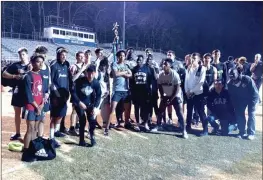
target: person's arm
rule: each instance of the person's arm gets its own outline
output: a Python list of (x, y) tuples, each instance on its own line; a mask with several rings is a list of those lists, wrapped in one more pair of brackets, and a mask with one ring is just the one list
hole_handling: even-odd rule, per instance
[(26, 98), (27, 103), (32, 104), (35, 109), (38, 110), (40, 107), (39, 106), (35, 101), (32, 95), (31, 79), (29, 75), (26, 75), (23, 81), (24, 81), (25, 88), (25, 92)]
[(121, 72), (123, 71), (118, 71), (117, 65), (114, 63), (112, 65), (112, 70), (113, 76), (118, 77), (124, 76), (126, 73), (126, 71)]
[(57, 70), (55, 66), (55, 63), (53, 63), (50, 68), (51, 70), (51, 86), (50, 87), (51, 91), (55, 91), (54, 92), (57, 97), (60, 97), (60, 95), (57, 89), (57, 87), (54, 80), (55, 80), (56, 76), (56, 72)]
[(257, 61), (251, 65), (250, 71), (253, 73), (254, 72), (256, 67), (258, 63), (258, 61)]
[(157, 80), (158, 87), (160, 94), (162, 100), (164, 96), (164, 94), (163, 88), (160, 81), (160, 76)]
[(101, 88), (98, 81), (96, 81), (94, 87), (95, 92), (96, 96), (95, 99), (94, 108), (100, 109), (99, 108), (101, 100)]
[(79, 105), (80, 101), (80, 100), (77, 94), (77, 89), (80, 88), (79, 84), (79, 80), (78, 80), (73, 83), (72, 94), (71, 93), (73, 103), (76, 105)]
[(173, 80), (172, 84), (173, 82), (174, 89), (172, 94), (170, 98), (170, 102), (172, 102), (174, 98), (175, 98), (178, 93), (180, 89), (181, 81), (178, 73), (174, 72)]
[(128, 78), (132, 78), (132, 74), (131, 70), (127, 68), (127, 72), (129, 73), (124, 74), (123, 77)]
[(190, 93), (193, 93), (200, 90), (200, 89), (203, 85), (205, 81), (206, 75), (205, 69), (202, 67), (200, 74), (199, 82), (196, 84), (194, 88), (190, 90)]
[(16, 64), (13, 64), (11, 65), (4, 71), (2, 76), (7, 79), (21, 79), (22, 76), (16, 73), (19, 73), (17, 72), (18, 70), (16, 66), (14, 65)]

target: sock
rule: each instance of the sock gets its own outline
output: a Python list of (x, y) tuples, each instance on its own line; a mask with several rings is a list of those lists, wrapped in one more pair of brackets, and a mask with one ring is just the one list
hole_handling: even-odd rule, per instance
[(172, 119), (172, 113), (169, 113), (168, 115), (169, 119)]
[(60, 124), (55, 124), (55, 132), (59, 131), (60, 129)]
[(53, 139), (54, 137), (54, 132), (55, 132), (54, 128), (50, 128), (50, 139)]

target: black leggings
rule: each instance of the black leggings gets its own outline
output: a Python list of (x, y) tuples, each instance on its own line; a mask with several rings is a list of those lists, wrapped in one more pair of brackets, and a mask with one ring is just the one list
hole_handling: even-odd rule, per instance
[[(93, 115), (91, 115), (92, 110), (91, 108), (86, 110), (81, 109), (80, 107), (76, 107), (76, 111), (79, 118), (80, 127), (79, 130), (80, 142), (83, 142), (84, 140), (84, 133), (86, 124), (86, 120), (88, 120), (89, 124), (89, 128), (90, 138), (93, 138), (94, 136), (94, 132), (96, 125), (96, 120)], [(85, 113), (86, 111), (86, 115)]]
[(153, 110), (154, 110), (156, 117), (157, 117), (159, 113), (158, 102), (158, 95), (157, 97), (153, 96), (152, 95), (150, 103), (149, 116), (150, 116), (149, 119), (151, 119), (153, 115)]
[(149, 117), (149, 113), (150, 105), (151, 105), (149, 100), (147, 101), (146, 99), (140, 98), (142, 99), (138, 99), (134, 101), (134, 105), (135, 113), (136, 122), (139, 123), (139, 118), (141, 117), (144, 122), (148, 122), (149, 120), (148, 115)]

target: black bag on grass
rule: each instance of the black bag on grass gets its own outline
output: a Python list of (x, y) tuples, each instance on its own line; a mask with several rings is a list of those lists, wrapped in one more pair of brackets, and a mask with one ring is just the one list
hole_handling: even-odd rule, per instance
[(56, 152), (54, 147), (53, 147), (50, 139), (45, 139), (41, 137), (39, 137), (36, 139), (31, 141), (28, 149), (30, 153), (31, 154), (38, 160), (51, 160), (55, 158), (56, 156)]

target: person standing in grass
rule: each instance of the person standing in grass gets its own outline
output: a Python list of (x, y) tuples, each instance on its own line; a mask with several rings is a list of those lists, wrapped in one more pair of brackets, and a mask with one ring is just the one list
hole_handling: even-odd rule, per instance
[(86, 120), (88, 120), (89, 124), (89, 129), (91, 144), (90, 146), (94, 146), (96, 143), (94, 131), (96, 126), (96, 116), (98, 115), (101, 98), (101, 89), (100, 85), (98, 81), (95, 77), (96, 73), (96, 66), (94, 65), (90, 65), (85, 72), (85, 77), (80, 78), (75, 81), (73, 88), (72, 99), (78, 115), (80, 124), (79, 139), (79, 145), (84, 147), (88, 146), (84, 139), (84, 132), (86, 124)]
[[(228, 87), (230, 98), (233, 104), (233, 106), (235, 110), (237, 121), (239, 131), (238, 138), (246, 138), (252, 141), (255, 137), (255, 118), (256, 106), (258, 102), (259, 96), (258, 90), (253, 80), (248, 76), (242, 74), (242, 67), (240, 64), (239, 66), (234, 68), (230, 69), (229, 74), (230, 80), (228, 83)], [(247, 123), (246, 122), (245, 111), (247, 107), (248, 109), (248, 118)], [(246, 124), (247, 124), (247, 129), (246, 128)]]
[(21, 119), (22, 107), (24, 107), (25, 103), (25, 92), (23, 86), (23, 78), (26, 73), (32, 69), (32, 67), (29, 61), (28, 54), (28, 50), (23, 47), (18, 50), (18, 52), (20, 61), (12, 64), (4, 71), (2, 76), (7, 79), (13, 80), (12, 81), (14, 86), (12, 88), (12, 93), (13, 91), (12, 97), (11, 104), (14, 108), (15, 116), (15, 122), (16, 134), (11, 136), (10, 140), (17, 140), (22, 137), (21, 136), (20, 131)]
[(161, 124), (161, 120), (163, 116), (163, 114), (167, 106), (173, 106), (176, 112), (180, 126), (180, 130), (182, 133), (182, 137), (186, 139), (188, 138), (188, 135), (185, 128), (183, 113), (182, 108), (183, 110), (183, 94), (181, 88), (181, 81), (179, 75), (176, 71), (172, 70), (173, 63), (172, 59), (167, 58), (164, 61), (163, 71), (161, 72), (157, 81), (158, 81), (158, 85), (161, 98), (161, 101), (159, 109), (159, 114), (157, 120), (157, 127), (151, 130), (154, 132), (154, 131), (158, 131), (162, 129)]
[(116, 54), (118, 61), (113, 63), (112, 67), (113, 77), (113, 90), (112, 88), (113, 93), (111, 105), (111, 111), (110, 116), (105, 129), (104, 133), (107, 137), (108, 133), (109, 127), (114, 115), (115, 110), (118, 103), (123, 100), (124, 104), (125, 114), (125, 123), (124, 128), (128, 129), (132, 127), (132, 125), (129, 120), (130, 119), (131, 99), (129, 92), (129, 88), (128, 86), (129, 80), (132, 76), (132, 73), (125, 63), (125, 51), (123, 50), (119, 50)]
[(28, 151), (30, 141), (36, 139), (37, 135), (37, 130), (39, 126), (39, 121), (43, 120), (44, 95), (43, 82), (40, 72), (42, 64), (44, 61), (44, 57), (40, 55), (33, 55), (31, 58), (31, 62), (33, 67), (32, 71), (28, 73), (27, 74), (24, 79), (24, 85), (26, 97), (26, 102), (24, 114), (24, 118), (26, 119), (27, 129), (24, 139), (24, 152), (22, 157), (22, 161), (23, 161), (27, 159), (33, 154), (30, 154), (29, 149)]
[(193, 53), (191, 56), (191, 63), (188, 67), (185, 78), (185, 90), (187, 97), (187, 117), (186, 124), (187, 122), (186, 129), (187, 131), (191, 131), (191, 123), (193, 112), (193, 108), (195, 107), (197, 112), (199, 115), (202, 122), (203, 128), (203, 132), (199, 135), (202, 136), (207, 136), (208, 134), (208, 123), (206, 119), (206, 116), (204, 108), (204, 104), (203, 85), (205, 81), (206, 75), (206, 69), (204, 66), (197, 64), (200, 60), (200, 54), (198, 53)]

